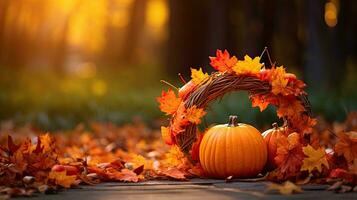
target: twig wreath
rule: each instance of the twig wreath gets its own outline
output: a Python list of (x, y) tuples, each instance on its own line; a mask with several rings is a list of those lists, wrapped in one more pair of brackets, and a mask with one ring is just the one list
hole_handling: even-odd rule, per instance
[[(247, 91), (253, 107), (259, 107), (260, 111), (264, 111), (269, 104), (274, 105), (276, 109), (277, 116), (284, 119), (286, 127), (286, 139), (293, 133), (298, 136), (301, 144), (305, 146), (313, 142), (309, 135), (312, 131), (312, 127), (316, 124), (316, 120), (311, 117), (311, 108), (304, 88), (306, 84), (291, 73), (287, 73), (283, 66), (277, 67), (273, 63), (269, 69), (260, 61), (261, 56), (253, 58), (246, 55), (243, 60), (239, 60), (234, 56), (231, 57), (227, 50), (223, 52), (217, 49), (216, 57), (210, 57), (210, 64), (216, 71), (210, 74), (202, 72), (202, 68), (198, 69), (191, 69), (191, 80), (178, 90), (178, 97), (172, 89), (162, 92), (162, 96), (157, 98), (161, 110), (171, 117), (169, 126), (161, 128), (162, 136), (165, 142), (170, 145), (176, 145), (194, 161), (198, 161), (198, 156), (199, 146), (202, 135), (197, 127), (201, 123), (201, 119), (206, 113), (206, 109), (210, 102), (223, 97), (227, 93), (240, 90)], [(266, 52), (265, 48), (262, 55)]]

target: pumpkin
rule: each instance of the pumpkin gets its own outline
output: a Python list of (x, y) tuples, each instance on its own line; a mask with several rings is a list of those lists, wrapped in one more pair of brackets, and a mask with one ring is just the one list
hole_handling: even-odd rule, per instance
[(267, 147), (261, 134), (257, 129), (250, 125), (241, 123), (237, 123), (237, 116), (229, 116), (229, 123), (224, 125), (217, 125), (209, 129), (204, 136), (201, 142), (199, 154), (200, 163), (203, 169), (208, 176), (219, 178), (226, 178), (230, 176), (238, 178), (252, 177), (257, 175), (265, 166), (267, 159)]
[(188, 82), (183, 86), (179, 89), (178, 94), (180, 98), (185, 99), (187, 95), (191, 92), (192, 92), (192, 91), (196, 85), (194, 82), (194, 81), (191, 80)]
[(266, 168), (267, 170), (271, 170), (275, 169), (277, 165), (274, 159), (275, 159), (277, 150), (277, 139), (285, 132), (285, 128), (283, 127), (279, 127), (277, 123), (273, 123), (272, 126), (274, 127), (268, 130), (267, 130), (262, 134), (267, 145), (268, 153), (268, 159)]

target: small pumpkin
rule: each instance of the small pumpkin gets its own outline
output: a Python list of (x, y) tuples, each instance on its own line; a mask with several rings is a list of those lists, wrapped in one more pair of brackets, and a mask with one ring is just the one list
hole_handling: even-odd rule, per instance
[(268, 159), (266, 168), (267, 170), (271, 170), (275, 169), (277, 165), (274, 159), (275, 159), (277, 150), (277, 139), (282, 136), (285, 132), (285, 127), (279, 127), (277, 123), (273, 123), (272, 126), (274, 128), (267, 130), (262, 134), (267, 145), (268, 153)]
[(257, 129), (250, 125), (241, 123), (237, 123), (237, 116), (229, 116), (229, 124), (217, 125), (209, 129), (204, 136), (201, 142), (199, 156), (201, 165), (206, 174), (212, 177), (221, 178), (225, 178), (231, 176), (238, 178), (252, 177), (261, 172), (267, 161), (267, 147), (261, 134)]

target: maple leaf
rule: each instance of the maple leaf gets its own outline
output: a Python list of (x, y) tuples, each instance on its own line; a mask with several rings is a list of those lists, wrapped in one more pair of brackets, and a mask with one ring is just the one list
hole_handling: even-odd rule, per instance
[(191, 69), (191, 76), (192, 80), (196, 85), (201, 83), (201, 82), (209, 77), (208, 73), (203, 73), (202, 68), (199, 68), (199, 70), (192, 68)]
[(325, 167), (329, 168), (329, 165), (326, 156), (325, 150), (324, 148), (320, 148), (316, 150), (310, 145), (305, 146), (307, 147), (303, 147), (303, 151), (306, 157), (304, 158), (302, 168), (301, 166), (301, 171), (308, 170), (310, 173), (316, 168), (318, 172), (322, 172), (322, 165), (325, 165)]
[(176, 168), (171, 168), (167, 169), (160, 172), (165, 176), (178, 180), (186, 180), (185, 173), (180, 170)]
[(118, 172), (116, 175), (116, 179), (121, 181), (128, 182), (138, 182), (139, 180), (138, 175), (134, 172), (128, 169), (122, 169), (119, 174)]
[(259, 108), (261, 112), (265, 110), (269, 104), (277, 105), (278, 104), (278, 100), (275, 96), (268, 94), (263, 94), (265, 95), (259, 94), (255, 94), (257, 95), (250, 95), (250, 97), (249, 97), (252, 103), (252, 107), (259, 107)]
[(70, 188), (71, 185), (76, 185), (76, 176), (71, 176), (67, 175), (65, 170), (63, 171), (59, 171), (61, 172), (55, 171), (51, 171), (48, 176), (49, 179), (53, 179), (57, 185), (59, 185), (66, 188)]
[(221, 50), (217, 50), (216, 53), (216, 57), (209, 57), (210, 61), (211, 61), (210, 64), (213, 68), (221, 72), (225, 72), (226, 71), (230, 72), (232, 71), (232, 67), (236, 64), (238, 60), (237, 59), (235, 56), (230, 57), (230, 55), (228, 51), (226, 50), (225, 49), (223, 53)]
[(175, 146), (171, 146), (170, 150), (165, 155), (165, 159), (162, 161), (165, 166), (168, 166), (177, 167), (185, 163), (187, 160), (186, 156), (183, 153), (179, 148), (178, 146), (174, 145)]
[(289, 118), (294, 122), (293, 126), (300, 132), (306, 134), (312, 133), (313, 129), (313, 127), (317, 124), (317, 120), (314, 118), (312, 118), (305, 114), (301, 115), (295, 115)]
[(294, 132), (295, 133), (292, 133), (288, 136), (282, 135), (281, 134), (279, 138), (277, 138), (277, 154), (275, 158), (275, 160), (283, 176), (294, 176), (300, 169), (304, 158), (304, 154), (302, 150), (302, 146), (300, 142), (300, 136), (298, 133)]
[(181, 103), (181, 98), (177, 97), (176, 96), (174, 92), (171, 90), (169, 88), (167, 92), (163, 91), (162, 92), (162, 96), (157, 98), (157, 102), (158, 101), (160, 105), (159, 106), (161, 111), (166, 113), (167, 116), (176, 112)]
[(161, 127), (161, 135), (163, 139), (166, 144), (170, 145), (174, 144), (174, 143), (171, 136), (170, 129), (166, 127), (162, 126)]
[(288, 85), (288, 80), (285, 75), (286, 73), (286, 71), (284, 67), (282, 65), (281, 67), (273, 68), (272, 67), (271, 72), (270, 76), (271, 76), (270, 80), (272, 87), (272, 93), (276, 95), (278, 94), (282, 94), (285, 95), (290, 94), (286, 91), (287, 83)]
[(52, 137), (51, 137), (49, 133), (47, 133), (43, 135), (40, 135), (38, 139), (41, 141), (41, 145), (44, 151), (48, 151), (51, 150), (51, 146), (54, 142)]
[(184, 131), (184, 127), (189, 124), (189, 121), (187, 120), (186, 113), (186, 108), (184, 104), (182, 103), (177, 110), (177, 111), (172, 121), (171, 128), (172, 134), (175, 136), (179, 134)]
[(343, 155), (348, 163), (350, 163), (355, 159), (357, 158), (357, 132), (351, 131), (349, 132), (340, 132), (338, 135), (338, 142), (335, 146), (335, 152), (339, 155)]
[(196, 124), (200, 124), (201, 122), (201, 118), (207, 113), (201, 108), (197, 108), (197, 106), (195, 105), (191, 107), (186, 110), (186, 116), (187, 120), (191, 122), (192, 123)]
[(305, 111), (305, 109), (301, 102), (296, 99), (297, 98), (280, 98), (279, 103), (279, 105), (277, 111), (277, 116), (280, 118), (285, 116), (292, 117), (298, 115), (300, 115), (301, 112)]
[(298, 193), (302, 192), (302, 188), (289, 181), (287, 181), (282, 184), (270, 183), (268, 186), (267, 190), (269, 191), (273, 190), (277, 190), (280, 194), (286, 195), (290, 195), (294, 193)]
[(253, 59), (247, 55), (246, 54), (243, 61), (239, 60), (238, 61), (233, 67), (233, 71), (237, 74), (255, 73), (258, 73), (263, 65), (264, 64), (260, 63), (260, 58), (258, 57), (256, 57)]

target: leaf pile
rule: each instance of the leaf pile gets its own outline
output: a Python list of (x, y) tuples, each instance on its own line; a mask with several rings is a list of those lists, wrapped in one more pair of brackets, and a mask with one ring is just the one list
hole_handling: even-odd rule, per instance
[[(63, 188), (76, 187), (80, 184), (94, 184), (107, 181), (134, 182), (156, 179), (169, 179), (184, 180), (197, 176), (204, 176), (200, 166), (191, 164), (177, 147), (168, 148), (159, 137), (159, 131), (150, 129), (141, 123), (117, 127), (110, 124), (92, 123), (88, 131), (80, 125), (76, 129), (69, 131), (43, 134), (42, 132), (30, 127), (17, 129), (13, 128), (1, 131), (0, 144), (0, 193), (9, 196), (27, 196), (35, 192), (53, 193)], [(6, 134), (11, 132), (11, 136)]]

